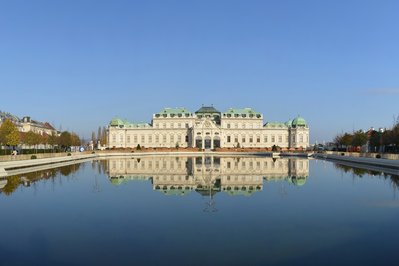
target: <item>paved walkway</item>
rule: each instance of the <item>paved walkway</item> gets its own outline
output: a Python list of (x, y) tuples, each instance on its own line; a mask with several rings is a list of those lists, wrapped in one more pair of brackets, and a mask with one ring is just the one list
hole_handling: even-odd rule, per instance
[(3, 162), (0, 162), (0, 177), (2, 176), (6, 176), (8, 171), (13, 169), (29, 167), (44, 165), (53, 164), (57, 163), (73, 161), (98, 157), (98, 155), (96, 154), (78, 154), (80, 155), (75, 155), (59, 157), (47, 158), (39, 159), (19, 160), (15, 160)]
[(360, 164), (373, 165), (383, 167), (387, 167), (392, 168), (399, 169), (399, 160), (393, 160), (378, 158), (355, 157), (351, 156), (346, 156), (331, 154), (316, 153), (314, 156), (315, 158), (324, 159), (329, 159), (333, 160), (340, 161), (352, 162)]

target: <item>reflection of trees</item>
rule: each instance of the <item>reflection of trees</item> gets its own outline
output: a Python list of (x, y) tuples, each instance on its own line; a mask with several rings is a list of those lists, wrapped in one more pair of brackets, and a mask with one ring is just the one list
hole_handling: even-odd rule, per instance
[(80, 164), (71, 165), (65, 166), (58, 168), (49, 169), (45, 170), (31, 172), (7, 177), (7, 184), (0, 190), (0, 194), (2, 192), (6, 195), (10, 195), (17, 189), (19, 185), (23, 183), (28, 186), (32, 183), (41, 180), (53, 179), (59, 174), (66, 176), (76, 172), (80, 169)]
[(334, 164), (337, 169), (341, 170), (346, 173), (351, 173), (355, 176), (359, 177), (363, 177), (366, 174), (373, 176), (377, 176), (391, 181), (393, 185), (397, 188), (399, 187), (399, 177), (398, 175), (388, 174), (381, 171), (373, 170), (349, 166), (336, 163), (337, 164)]
[(10, 176), (8, 177), (7, 178), (7, 184), (3, 187), (2, 191), (6, 196), (10, 195), (17, 189), (21, 182), (21, 180), (20, 176)]
[(64, 176), (68, 176), (73, 173), (77, 172), (79, 169), (81, 164), (73, 164), (75, 165), (71, 165), (60, 167), (59, 170), (60, 174)]

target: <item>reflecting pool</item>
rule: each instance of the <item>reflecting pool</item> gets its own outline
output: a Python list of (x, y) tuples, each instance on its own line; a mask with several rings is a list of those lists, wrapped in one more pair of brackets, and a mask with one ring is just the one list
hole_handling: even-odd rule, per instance
[(399, 182), (397, 170), (365, 168), (305, 158), (235, 157), (201, 156), (197, 157), (115, 157), (15, 175), (0, 180), (0, 265), (227, 265), (397, 265), (396, 246), (399, 239), (399, 200), (397, 195)]

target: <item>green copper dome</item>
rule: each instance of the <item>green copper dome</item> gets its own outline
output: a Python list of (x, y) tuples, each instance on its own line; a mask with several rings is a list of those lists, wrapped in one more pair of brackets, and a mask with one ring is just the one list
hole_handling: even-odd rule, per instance
[(116, 126), (123, 125), (123, 121), (121, 119), (117, 118), (113, 118), (110, 123), (111, 126)]
[(219, 111), (215, 108), (212, 106), (202, 106), (202, 107), (194, 113), (199, 114), (220, 114), (220, 111)]
[(295, 118), (292, 122), (292, 127), (307, 127), (307, 123), (305, 119), (299, 116)]
[(285, 123), (285, 124), (287, 127), (291, 127), (292, 125), (292, 121), (294, 120), (290, 120)]

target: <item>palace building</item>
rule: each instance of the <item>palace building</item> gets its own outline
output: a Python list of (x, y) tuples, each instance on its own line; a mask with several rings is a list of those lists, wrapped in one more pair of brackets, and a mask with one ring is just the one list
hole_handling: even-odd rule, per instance
[(284, 123), (280, 122), (264, 122), (263, 114), (257, 112), (251, 108), (247, 108), (239, 109), (231, 108), (222, 113), (212, 106), (202, 106), (200, 109), (193, 113), (185, 108), (165, 108), (159, 112), (153, 115), (151, 123), (135, 123), (117, 118), (112, 119), (108, 127), (108, 148), (134, 148), (139, 145), (142, 147), (165, 147), (169, 148), (182, 147), (196, 147), (202, 149), (231, 148), (237, 147), (244, 148), (270, 148), (274, 146), (278, 146), (282, 148), (307, 148), (309, 145), (309, 128), (307, 122), (303, 118), (299, 116)]

